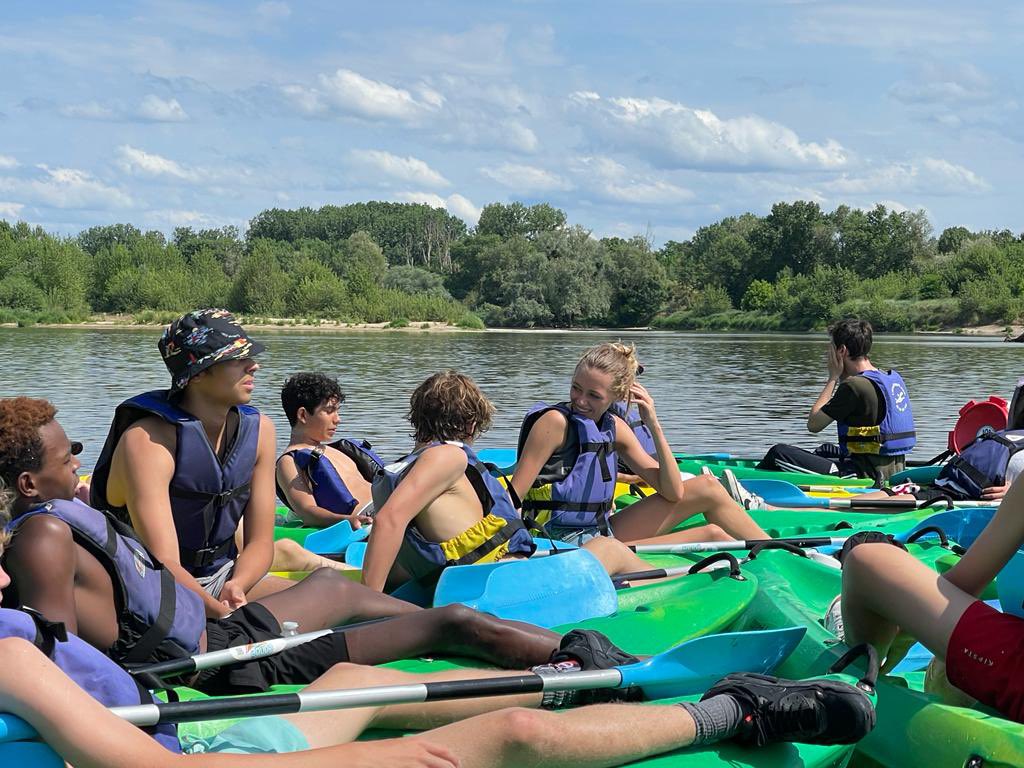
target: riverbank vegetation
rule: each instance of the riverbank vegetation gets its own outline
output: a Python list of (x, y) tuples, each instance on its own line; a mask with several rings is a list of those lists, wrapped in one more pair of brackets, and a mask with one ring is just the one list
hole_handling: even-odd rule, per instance
[(502, 327), (653, 326), (677, 329), (799, 330), (822, 326), (838, 314), (859, 314), (884, 331), (951, 329), (968, 325), (1016, 323), (1024, 312), (1024, 238), (1006, 230), (975, 232), (956, 226), (934, 236), (924, 212), (839, 208), (827, 213), (814, 202), (777, 203), (766, 217), (746, 214), (702, 227), (686, 242), (670, 241), (657, 250), (646, 237), (598, 239), (550, 205), (492, 204), (484, 208), (475, 230), (445, 211), (424, 205), (375, 202), (297, 210), (270, 209), (255, 216), (244, 236), (233, 228), (198, 230), (178, 227), (170, 238), (126, 224), (93, 227), (69, 239), (23, 224), (0, 223), (0, 322), (75, 322), (99, 313), (126, 313), (145, 323), (197, 306), (226, 306), (246, 317), (386, 323), (395, 328), (432, 320), (475, 329), (485, 324)]

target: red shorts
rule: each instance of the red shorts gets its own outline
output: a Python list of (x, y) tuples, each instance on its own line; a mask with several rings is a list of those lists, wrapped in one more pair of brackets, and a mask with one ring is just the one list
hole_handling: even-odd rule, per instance
[(1024, 619), (1001, 612), (981, 601), (976, 601), (965, 611), (952, 632), (946, 653), (946, 671), (949, 682), (980, 702), (994, 708), (1008, 718), (1020, 722), (1024, 722)]

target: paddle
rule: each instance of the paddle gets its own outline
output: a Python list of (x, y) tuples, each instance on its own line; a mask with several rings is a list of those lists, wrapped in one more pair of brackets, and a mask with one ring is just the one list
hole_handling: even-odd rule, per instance
[(369, 532), (369, 525), (364, 525), (357, 529), (353, 529), (351, 523), (346, 519), (327, 527), (309, 534), (305, 539), (303, 546), (314, 553), (327, 556), (342, 554), (350, 544), (367, 539)]
[(818, 508), (841, 509), (916, 509), (919, 502), (913, 499), (865, 499), (857, 497), (836, 499), (810, 496), (791, 483), (779, 480), (742, 480), (743, 487), (753, 493), (759, 495), (774, 506), (794, 508)]
[(706, 542), (693, 542), (674, 544), (633, 545), (629, 547), (638, 554), (689, 554), (709, 552), (721, 552), (750, 550), (756, 547), (771, 548), (784, 548), (788, 545), (801, 548), (815, 547), (840, 546), (844, 543), (847, 537), (821, 536), (800, 537), (756, 540), (720, 541)]
[(566, 624), (615, 613), (618, 603), (614, 586), (600, 562), (588, 550), (561, 551), (557, 556), (445, 568), (438, 581), (434, 595), (434, 606), (461, 603), (481, 611), (492, 613), (505, 619), (525, 621), (544, 627)]
[(112, 712), (138, 726), (269, 715), (504, 695), (514, 695), (547, 691), (639, 687), (649, 700), (701, 693), (726, 674), (739, 671), (763, 673), (770, 671), (793, 651), (806, 632), (804, 626), (781, 629), (711, 635), (689, 641), (638, 663), (602, 670), (570, 672), (547, 676), (530, 673), (508, 676), (306, 693), (302, 692), (140, 705), (112, 708)]
[(135, 668), (128, 670), (134, 676), (152, 675), (162, 678), (173, 676), (190, 674), (195, 672), (231, 664), (255, 661), (332, 634), (340, 634), (353, 629), (386, 621), (391, 617), (382, 617), (337, 627), (277, 638), (195, 655), (187, 658), (169, 660)]

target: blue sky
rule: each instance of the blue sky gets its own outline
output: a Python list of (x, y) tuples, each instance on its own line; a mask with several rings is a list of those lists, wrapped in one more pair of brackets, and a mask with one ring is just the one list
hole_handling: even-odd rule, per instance
[(261, 2), (5, 2), (0, 35), (0, 216), (71, 234), (94, 224), (130, 222), (146, 230), (235, 225), (241, 228), (263, 208), (339, 204), (370, 199), (430, 202), (474, 223), (482, 205), (495, 201), (552, 202), (597, 235), (649, 234), (657, 243), (687, 238), (697, 227), (745, 210), (763, 214), (778, 200), (812, 199), (829, 210), (840, 204), (926, 209), (937, 234), (947, 225), (1024, 230), (1021, 84), (1024, 3), (876, 2), (847, 3), (728, 0), (659, 2), (351, 3), (268, 0)]

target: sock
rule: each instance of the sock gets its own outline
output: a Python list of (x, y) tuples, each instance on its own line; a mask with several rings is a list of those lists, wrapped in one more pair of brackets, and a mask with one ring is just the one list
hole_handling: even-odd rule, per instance
[(737, 699), (727, 694), (720, 694), (702, 701), (693, 703), (685, 702), (678, 704), (691, 715), (695, 724), (695, 732), (694, 745), (703, 745), (729, 738), (737, 732), (743, 720), (744, 713)]

